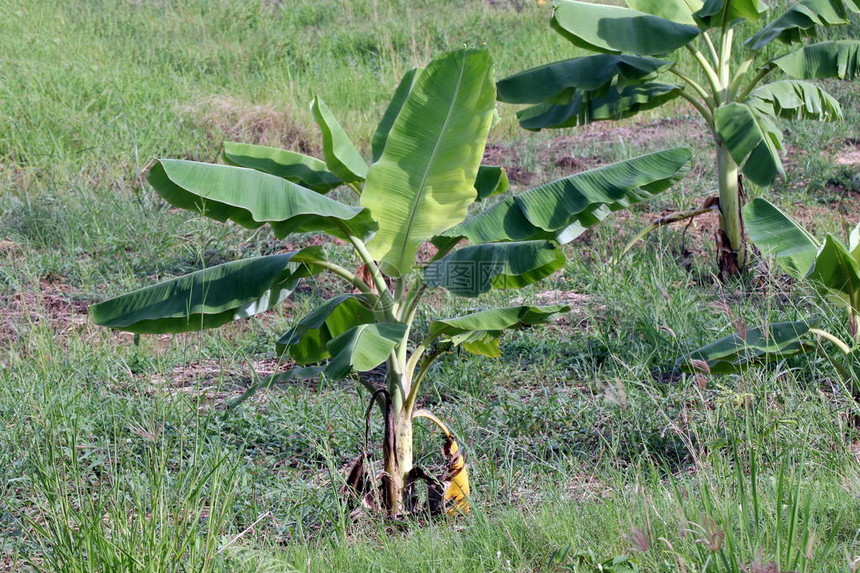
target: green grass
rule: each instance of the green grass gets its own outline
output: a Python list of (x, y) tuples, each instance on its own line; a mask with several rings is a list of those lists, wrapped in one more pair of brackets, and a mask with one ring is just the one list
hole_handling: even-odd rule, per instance
[[(658, 200), (612, 220), (569, 246), (567, 268), (534, 288), (467, 301), (439, 294), (430, 298), (424, 318), (502, 304), (517, 296), (534, 302), (574, 296), (574, 311), (556, 326), (506, 336), (500, 361), (458, 354), (441, 361), (426, 384), (423, 401), (450, 422), (465, 448), (474, 489), (472, 517), (401, 525), (367, 519), (352, 525), (336, 494), (339, 469), (361, 446), (366, 395), (349, 383), (295, 382), (262, 392), (231, 413), (223, 405), (276, 366), (272, 342), (323, 297), (343, 287), (332, 278), (315, 278), (277, 312), (204, 334), (132, 337), (95, 328), (84, 313), (88, 303), (206, 265), (287, 248), (287, 242), (166, 208), (140, 176), (153, 157), (216, 158), (224, 138), (317, 151), (318, 137), (306, 105), (319, 92), (364, 150), (393, 87), (403, 72), (452, 46), (487, 43), (495, 56), (498, 77), (574, 53), (546, 24), (550, 8), (501, 0), (214, 2), (12, 2), (0, 20), (0, 415), (0, 571), (539, 571), (573, 567), (576, 552), (591, 552), (597, 561), (630, 554), (648, 571), (746, 571), (754, 563), (778, 562), (781, 570), (847, 572), (860, 552), (860, 480), (852, 406), (825, 360), (804, 357), (737, 376), (700, 378), (677, 375), (673, 361), (687, 351), (731, 332), (740, 318), (749, 325), (818, 315), (827, 329), (844, 336), (844, 320), (812, 291), (757, 268), (753, 281), (722, 286), (713, 278), (712, 221), (701, 220), (685, 234), (691, 269), (681, 268), (682, 228), (661, 229), (616, 263), (608, 264), (656, 210), (697, 207), (714, 185), (712, 161), (690, 110), (677, 105), (666, 123), (654, 112), (641, 119), (564, 132), (533, 134), (518, 131), (508, 106), (492, 136), (493, 153), (511, 169), (517, 191), (587, 165), (679, 144), (694, 145), (698, 164), (684, 183)], [(858, 217), (857, 166), (838, 166), (832, 159), (860, 124), (860, 97), (854, 85), (827, 85), (841, 100), (847, 121), (837, 125), (792, 124), (787, 178), (767, 193), (817, 233), (843, 233)], [(418, 457), (423, 465), (439, 464), (439, 437), (422, 425), (416, 432)]]

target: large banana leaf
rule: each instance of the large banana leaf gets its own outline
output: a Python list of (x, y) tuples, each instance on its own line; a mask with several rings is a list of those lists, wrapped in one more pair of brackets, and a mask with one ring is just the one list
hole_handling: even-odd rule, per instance
[(660, 73), (672, 67), (673, 62), (646, 57), (628, 55), (597, 54), (588, 56), (561, 61), (530, 69), (497, 81), (498, 99), (503, 102), (517, 104), (533, 104), (551, 101), (570, 88), (587, 92), (600, 92), (594, 95), (602, 95), (613, 80), (622, 86), (638, 83), (655, 78)]
[(702, 0), (625, 0), (629, 8), (657, 16), (680, 23), (695, 26), (696, 24), (693, 14), (703, 6)]
[(442, 287), (459, 296), (474, 297), (493, 289), (512, 289), (526, 286), (544, 278), (564, 266), (565, 258), (563, 254), (551, 241), (526, 241), (522, 242), (496, 243), (463, 247), (426, 266), (423, 279), (429, 287)]
[(467, 352), (493, 357), (500, 357), (499, 339), (503, 330), (521, 328), (546, 323), (559, 314), (569, 311), (570, 307), (562, 305), (540, 307), (530, 306), (509, 307), (486, 310), (454, 318), (435, 320), (430, 325), (428, 338), (433, 339), (442, 338), (443, 342), (447, 342), (454, 346), (462, 346)]
[(780, 80), (763, 86), (757, 89), (750, 94), (748, 103), (764, 114), (771, 115), (786, 119), (803, 119), (823, 121), (836, 121), (842, 119), (842, 110), (838, 101), (816, 84), (798, 80)]
[(407, 325), (402, 323), (377, 323), (373, 324), (362, 324), (355, 326), (328, 342), (328, 350), (332, 358), (324, 371), (327, 376), (334, 379), (341, 379), (349, 375), (353, 369), (360, 372), (371, 370), (381, 364), (387, 359), (398, 343), (402, 342), (407, 330)]
[(311, 103), (311, 110), (322, 134), (323, 142), (323, 153), (329, 170), (346, 183), (363, 181), (367, 177), (368, 166), (328, 107), (317, 95)]
[(293, 290), (301, 278), (320, 271), (311, 261), (323, 259), (320, 247), (310, 247), (294, 253), (273, 255), (231, 262), (202, 270), (129, 293), (92, 306), (91, 314), (96, 324), (120, 330), (137, 333), (170, 333), (194, 331), (216, 327), (240, 318), (246, 318), (265, 311), (282, 302)]
[(801, 0), (791, 6), (781, 15), (759, 31), (745, 42), (751, 49), (759, 50), (776, 38), (785, 43), (794, 43), (802, 41), (804, 37), (815, 37), (816, 33), (815, 26), (821, 26), (826, 27), (849, 24), (848, 11), (859, 12), (860, 6), (856, 0)]
[(843, 40), (810, 44), (771, 61), (789, 76), (800, 79), (815, 79), (832, 78), (844, 80), (852, 80), (860, 74), (860, 41), (854, 40)]
[(533, 106), (516, 113), (521, 127), (531, 130), (538, 130), (546, 128), (563, 128), (589, 124), (596, 121), (625, 119), (647, 110), (655, 108), (679, 96), (683, 86), (654, 82), (626, 86), (612, 85), (601, 91), (602, 95), (592, 92), (584, 92), (580, 90), (571, 90), (565, 94), (567, 101), (561, 96), (551, 101)]
[(371, 254), (380, 261), (384, 272), (390, 276), (402, 276), (412, 269), (419, 244), (464, 220), (469, 205), (478, 197), (474, 185), (493, 115), (495, 96), (491, 59), (486, 49), (455, 51), (433, 61), (418, 77), (391, 129), (381, 158), (371, 167), (361, 198), (361, 205), (369, 209), (380, 228), (368, 245)]
[(740, 19), (752, 21), (758, 20), (763, 13), (767, 11), (767, 6), (760, 0), (705, 0), (703, 7), (693, 15), (702, 29), (721, 27), (724, 23), (728, 24)]
[(388, 135), (394, 122), (405, 102), (414, 85), (416, 79), (420, 70), (419, 68), (412, 68), (404, 74), (394, 93), (385, 112), (372, 137), (371, 143), (372, 149), (372, 161), (376, 162), (381, 156), (388, 138)]
[(718, 108), (714, 116), (716, 129), (718, 135), (734, 160), (740, 167), (744, 175), (756, 184), (764, 186), (772, 183), (778, 173), (785, 175), (779, 153), (782, 148), (782, 135), (771, 118), (746, 103), (732, 103)]
[(860, 310), (856, 306), (860, 301), (860, 263), (852, 255), (841, 242), (828, 234), (807, 277), (811, 281), (837, 297), (856, 310)]
[(697, 372), (704, 371), (716, 374), (725, 374), (737, 372), (755, 363), (783, 358), (806, 351), (812, 347), (803, 340), (812, 326), (805, 322), (784, 322), (770, 324), (763, 328), (754, 328), (746, 330), (743, 336), (735, 333), (702, 347), (678, 359), (677, 366), (682, 370), (688, 372)]
[(858, 223), (851, 232), (849, 236), (849, 251), (858, 263), (860, 263), (860, 223)]
[(368, 210), (343, 204), (277, 176), (246, 168), (178, 160), (158, 160), (149, 172), (148, 180), (162, 197), (174, 206), (198, 212), (219, 221), (231, 220), (247, 228), (256, 228), (266, 223), (270, 224), (277, 237), (282, 237), (295, 232), (322, 232), (346, 239), (345, 226), (352, 234), (366, 238), (373, 234), (376, 226)]
[(575, 45), (590, 51), (606, 53), (625, 53), (648, 56), (666, 54), (670, 53), (692, 41), (701, 32), (698, 28), (627, 8), (567, 0), (559, 0), (555, 6), (552, 21), (552, 25), (555, 30)]
[(751, 240), (764, 255), (771, 256), (790, 275), (797, 279), (805, 277), (814, 263), (819, 249), (819, 242), (791, 218), (765, 199), (757, 198), (744, 206), (743, 213), (747, 231)]
[(341, 180), (328, 170), (325, 163), (313, 157), (290, 151), (257, 145), (224, 142), (224, 156), (232, 164), (239, 166), (253, 169), (274, 175), (320, 193), (326, 193), (342, 184)]
[(374, 313), (367, 307), (367, 302), (362, 295), (346, 294), (330, 299), (312, 311), (278, 340), (276, 346), (278, 354), (286, 354), (298, 364), (310, 364), (319, 362), (330, 357), (327, 345), (329, 341), (356, 325), (375, 322)]
[(475, 244), (505, 241), (523, 241), (539, 239), (552, 239), (564, 244), (573, 240), (588, 228), (600, 222), (611, 213), (655, 196), (683, 178), (689, 168), (691, 153), (687, 148), (677, 148), (657, 152), (584, 172), (549, 183), (513, 197), (508, 197), (492, 207), (444, 233), (445, 238), (465, 238)]

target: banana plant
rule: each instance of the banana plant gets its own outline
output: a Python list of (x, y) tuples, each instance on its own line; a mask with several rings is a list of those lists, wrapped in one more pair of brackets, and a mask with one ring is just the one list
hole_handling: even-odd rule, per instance
[[(860, 73), (860, 41), (849, 40), (803, 43), (808, 38), (815, 37), (818, 28), (849, 24), (850, 13), (860, 13), (859, 0), (799, 0), (741, 44), (734, 36), (739, 22), (759, 23), (768, 9), (760, 0), (625, 0), (627, 7), (568, 0), (556, 0), (551, 23), (553, 29), (577, 47), (597, 54), (555, 62), (505, 78), (497, 83), (500, 101), (532, 105), (518, 112), (519, 124), (527, 129), (561, 128), (630, 117), (680, 97), (689, 102), (704, 120), (713, 141), (718, 178), (720, 226), (717, 236), (718, 263), (721, 277), (737, 274), (746, 264), (747, 249), (742, 216), (744, 196), (740, 173), (758, 186), (769, 186), (783, 170), (780, 154), (783, 137), (776, 119), (834, 121), (843, 116), (838, 102), (820, 86), (805, 80), (828, 78), (852, 80)], [(769, 48), (775, 39), (795, 49), (774, 58)], [(687, 218), (712, 210), (713, 202), (706, 202), (705, 208), (682, 213)], [(679, 50), (684, 50), (692, 56), (682, 60)]]
[[(263, 383), (322, 375), (334, 380), (352, 377), (372, 391), (371, 406), (380, 405), (384, 421), (381, 482), (378, 486), (364, 474), (368, 455), (364, 450), (352, 465), (347, 482), (355, 495), (393, 516), (414, 510), (415, 483), (430, 482), (428, 497), (450, 512), (468, 510), (468, 477), (461, 452), (449, 428), (431, 412), (418, 407), (420, 388), (435, 361), (453, 349), (498, 358), (501, 332), (543, 324), (569, 309), (564, 306), (514, 306), (476, 310), (465, 315), (431, 320), (426, 331), (414, 328), (424, 294), (440, 288), (460, 297), (476, 297), (495, 289), (518, 289), (545, 278), (566, 264), (562, 246), (614, 212), (651, 198), (680, 180), (689, 168), (690, 151), (683, 148), (660, 151), (554, 181), (496, 202), (469, 216), (470, 205), (508, 190), (504, 168), (481, 165), (489, 130), (494, 123), (496, 94), (491, 57), (484, 48), (453, 51), (404, 75), (372, 138), (372, 163), (367, 163), (323, 101), (315, 97), (310, 109), (322, 133), (322, 160), (291, 151), (234, 143), (224, 144), (225, 165), (162, 158), (153, 165), (147, 177), (155, 191), (171, 205), (253, 229), (267, 224), (277, 238), (297, 233), (325, 233), (352, 250), (354, 266), (327, 258), (320, 246), (230, 262), (138, 290), (91, 307), (96, 324), (135, 333), (170, 333), (212, 328), (266, 311), (287, 298), (302, 279), (326, 271), (344, 280), (345, 291), (318, 306), (277, 340), (276, 348), (295, 368)], [(413, 421), (421, 419), (435, 423), (445, 435), (446, 473), (437, 480), (413, 463)], [(387, 376), (380, 386), (360, 374), (383, 366)], [(340, 185), (352, 190), (342, 201), (333, 199), (326, 194)], [(418, 255), (436, 249), (432, 258)]]
[(759, 362), (776, 359), (812, 350), (823, 350), (818, 341), (831, 344), (838, 352), (824, 354), (847, 384), (854, 398), (860, 400), (860, 289), (860, 223), (851, 231), (847, 245), (828, 233), (823, 241), (816, 238), (795, 221), (765, 199), (756, 198), (744, 208), (744, 215), (751, 240), (765, 255), (772, 257), (783, 270), (794, 278), (809, 281), (814, 287), (847, 313), (849, 339), (846, 341), (831, 333), (818, 328), (815, 321), (784, 322), (746, 330), (726, 337), (699, 349), (679, 359), (678, 364), (684, 370), (691, 372), (727, 373), (736, 372)]

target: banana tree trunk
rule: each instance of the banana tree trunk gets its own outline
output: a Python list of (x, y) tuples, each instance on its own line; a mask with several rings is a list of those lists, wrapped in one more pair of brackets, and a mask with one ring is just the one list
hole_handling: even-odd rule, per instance
[(405, 405), (400, 384), (401, 376), (390, 368), (389, 373), (389, 390), (391, 398), (387, 424), (387, 429), (383, 445), (383, 463), (386, 474), (383, 484), (384, 502), (389, 515), (393, 517), (405, 513), (406, 507), (405, 492), (406, 478), (413, 466), (413, 429), (412, 410)]
[(719, 184), (720, 226), (717, 237), (718, 262), (720, 277), (725, 278), (736, 275), (746, 267), (747, 250), (744, 230), (741, 215), (742, 201), (738, 167), (723, 144), (717, 143), (717, 164)]

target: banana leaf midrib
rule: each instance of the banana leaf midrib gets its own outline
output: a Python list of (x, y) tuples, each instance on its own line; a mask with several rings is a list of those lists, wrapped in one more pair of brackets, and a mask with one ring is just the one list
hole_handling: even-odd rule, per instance
[[(420, 201), (424, 193), (429, 174), (433, 167), (434, 161), (440, 148), (441, 140), (443, 139), (457, 102), (462, 84), (463, 76), (465, 69), (465, 54), (460, 66), (460, 71), (453, 96), (450, 101), (445, 121), (441, 127), (432, 152), (425, 168), (419, 188), (419, 192), (414, 194), (410, 208), (409, 220), (406, 226), (407, 232), (407, 236), (412, 228)], [(407, 242), (403, 241), (401, 244), (398, 254), (397, 260), (402, 261), (406, 253), (407, 246)]]

